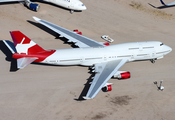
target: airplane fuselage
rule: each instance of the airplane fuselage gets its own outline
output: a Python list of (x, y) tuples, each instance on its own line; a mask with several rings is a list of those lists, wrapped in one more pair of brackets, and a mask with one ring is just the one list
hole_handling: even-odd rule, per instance
[(170, 47), (162, 43), (157, 41), (137, 42), (125, 43), (113, 45), (106, 46), (102, 43), (100, 43), (77, 34), (69, 31), (58, 26), (54, 26), (54, 25), (45, 21), (40, 20), (36, 18), (37, 21), (39, 21), (45, 25), (48, 25), (59, 31), (60, 29), (60, 35), (64, 36), (69, 37), (69, 42), (71, 41), (75, 43), (75, 44), (81, 48), (66, 49), (50, 50), (45, 50), (33, 41), (19, 31), (11, 31), (10, 33), (12, 37), (16, 49), (15, 52), (5, 40), (4, 42), (8, 48), (12, 51), (14, 59), (17, 59), (17, 68), (22, 69), (28, 65), (33, 62), (38, 62), (47, 64), (60, 65), (76, 65), (91, 66), (91, 72), (95, 73), (93, 77), (91, 75), (92, 82), (88, 91), (84, 99), (93, 99), (102, 88), (106, 88), (106, 91), (112, 91), (111, 83), (106, 82), (112, 77), (119, 79), (126, 79), (130, 78), (130, 72), (126, 71), (119, 71), (120, 68), (127, 62), (135, 61), (140, 60), (151, 60), (152, 64), (157, 59), (164, 58), (162, 57), (172, 51)]
[(44, 63), (58, 65), (76, 65), (91, 66), (95, 64), (119, 59), (127, 59), (129, 63), (131, 61), (141, 60), (145, 60), (158, 59), (163, 58), (163, 56), (169, 53), (172, 49), (169, 47), (160, 42), (154, 41), (149, 41), (147, 42), (137, 42), (125, 43), (107, 46), (101, 47), (78, 48), (68, 49), (60, 49), (56, 50), (53, 54), (48, 57), (43, 61), (40, 63)]
[(82, 10), (86, 10), (86, 7), (81, 1), (77, 0), (42, 0), (48, 2), (55, 4), (59, 6), (61, 6), (65, 8), (73, 10), (77, 10), (81, 11)]

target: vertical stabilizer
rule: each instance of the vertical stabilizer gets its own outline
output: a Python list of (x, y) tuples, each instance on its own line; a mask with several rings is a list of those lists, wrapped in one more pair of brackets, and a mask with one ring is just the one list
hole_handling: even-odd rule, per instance
[(49, 56), (55, 52), (57, 50), (45, 50), (30, 39), (22, 33), (19, 31), (11, 31), (10, 33), (12, 37), (17, 53), (12, 51), (13, 55), (13, 58), (16, 59), (17, 59), (17, 66), (20, 70), (21, 69), (25, 67), (31, 63), (35, 61), (36, 62), (41, 62), (47, 58)]
[(27, 55), (36, 53), (40, 52), (44, 52), (45, 50), (38, 45), (22, 33), (19, 31), (11, 31), (10, 33), (12, 37), (13, 41), (17, 51), (20, 55), (20, 53), (25, 53)]

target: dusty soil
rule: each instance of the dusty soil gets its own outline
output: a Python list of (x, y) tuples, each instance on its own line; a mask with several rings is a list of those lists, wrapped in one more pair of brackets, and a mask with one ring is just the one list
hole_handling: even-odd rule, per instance
[[(131, 71), (131, 79), (120, 81), (115, 79), (111, 79), (108, 81), (114, 83), (112, 92), (100, 92), (93, 100), (77, 101), (84, 88), (84, 85), (90, 76), (88, 67), (73, 66), (69, 67), (51, 66), (32, 64), (23, 69), (13, 72), (10, 71), (11, 62), (7, 58), (3, 51), (4, 47), (0, 45), (1, 49), (0, 56), (0, 63), (1, 67), (0, 72), (0, 119), (5, 120), (87, 120), (91, 119), (96, 120), (104, 120), (108, 119), (115, 120), (162, 120), (160, 119), (173, 120), (175, 117), (175, 92), (174, 88), (175, 82), (175, 72), (175, 55), (174, 50), (162, 59), (158, 60), (153, 65), (150, 61), (134, 62), (125, 64), (120, 70)], [(32, 16), (35, 16), (71, 30), (78, 29), (83, 33), (83, 35), (97, 41), (105, 42), (100, 37), (105, 34), (108, 35), (115, 40), (113, 44), (128, 42), (143, 41), (160, 41), (174, 49), (175, 47), (175, 7), (163, 8), (159, 0), (102, 0), (87, 0), (89, 1), (81, 0), (87, 6), (87, 10), (82, 12), (76, 12), (72, 14), (67, 10), (48, 4), (40, 2), (35, 2), (41, 5), (39, 12), (34, 12), (19, 4), (0, 4), (0, 40), (8, 40), (12, 41), (9, 31), (19, 30), (37, 43), (45, 49), (57, 49), (72, 48), (59, 39), (56, 39), (56, 34), (44, 27), (38, 24), (33, 20)], [(165, 87), (164, 91), (158, 91), (156, 85), (153, 84), (154, 81), (158, 81), (164, 80), (162, 85)], [(165, 3), (172, 2), (172, 0), (166, 0)], [(153, 8), (155, 7), (159, 7), (159, 9)]]

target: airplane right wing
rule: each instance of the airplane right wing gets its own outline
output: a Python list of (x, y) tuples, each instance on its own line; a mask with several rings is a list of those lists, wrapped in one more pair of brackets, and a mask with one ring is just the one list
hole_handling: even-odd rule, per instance
[(163, 5), (167, 6), (171, 6), (175, 5), (175, 1), (167, 4), (164, 3), (163, 0), (160, 0)]
[(25, 0), (0, 0), (0, 2), (14, 2), (23, 1)]
[(33, 17), (35, 20), (45, 26), (54, 31), (62, 36), (63, 36), (68, 39), (68, 42), (74, 42), (75, 44), (76, 45), (81, 48), (82, 47), (93, 47), (106, 46), (101, 43), (96, 41), (95, 41), (91, 39), (75, 33), (74, 32), (61, 27), (47, 21), (39, 19), (40, 18), (34, 17)]
[(91, 85), (86, 96), (82, 98), (87, 99), (91, 99), (95, 97), (98, 93), (104, 86), (109, 79), (128, 61), (129, 60), (125, 59), (118, 59), (120, 60), (115, 60), (102, 63), (95, 64), (95, 71), (96, 73)]

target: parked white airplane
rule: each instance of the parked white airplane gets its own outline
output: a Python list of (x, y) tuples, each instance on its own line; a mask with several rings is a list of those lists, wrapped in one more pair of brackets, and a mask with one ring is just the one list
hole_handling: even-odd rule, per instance
[[(73, 13), (75, 9), (76, 10), (79, 11), (86, 10), (86, 7), (81, 1), (77, 0), (42, 0), (40, 1), (44, 1), (52, 3), (60, 6), (71, 10), (71, 13)], [(39, 4), (34, 3), (29, 0), (0, 0), (0, 4), (2, 2), (13, 2), (17, 1), (20, 2), (24, 2), (25, 5), (30, 9), (36, 11), (38, 11), (40, 6), (39, 5)]]
[(29, 64), (33, 62), (38, 62), (47, 64), (60, 65), (75, 65), (90, 66), (95, 75), (92, 82), (87, 94), (83, 99), (93, 99), (102, 88), (106, 88), (107, 91), (111, 91), (111, 84), (106, 82), (112, 77), (120, 79), (125, 79), (130, 78), (130, 72), (122, 71), (118, 71), (125, 63), (134, 61), (145, 60), (150, 60), (153, 64), (155, 60), (163, 58), (163, 56), (171, 52), (172, 50), (171, 48), (158, 41), (135, 42), (125, 43), (119, 44), (106, 46), (102, 43), (93, 40), (61, 27), (53, 24), (47, 21), (39, 19), (40, 18), (32, 17), (37, 21), (43, 25), (60, 34), (60, 36), (63, 36), (67, 38), (69, 43), (70, 42), (74, 43), (80, 48), (65, 49), (49, 50), (45, 50), (39, 46), (19, 31), (14, 31), (10, 32), (16, 48), (17, 53), (14, 52), (5, 40), (4, 42), (11, 51), (12, 51), (14, 59), (17, 59), (17, 65), (19, 69), (26, 67)]
[(175, 1), (167, 4), (164, 3), (163, 0), (160, 0), (163, 5), (168, 6), (174, 6), (175, 5)]

